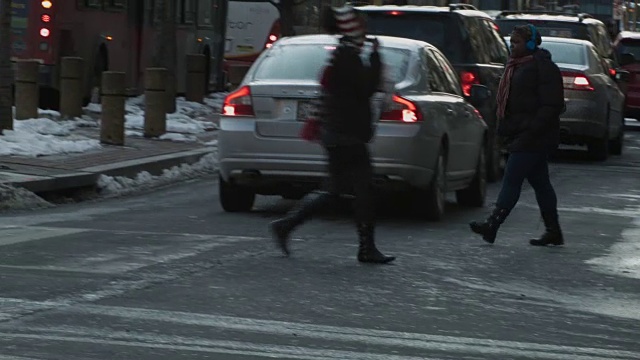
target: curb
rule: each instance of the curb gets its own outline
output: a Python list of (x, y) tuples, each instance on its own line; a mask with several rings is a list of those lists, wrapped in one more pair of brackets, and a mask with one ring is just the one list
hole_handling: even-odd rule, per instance
[(162, 174), (163, 170), (184, 164), (192, 164), (197, 162), (204, 156), (211, 153), (211, 149), (199, 149), (154, 156), (108, 164), (95, 166), (79, 169), (72, 173), (44, 177), (38, 176), (31, 179), (4, 182), (12, 186), (24, 188), (34, 193), (53, 192), (57, 192), (77, 188), (95, 186), (98, 180), (101, 175), (114, 176), (132, 177), (141, 172), (146, 171), (153, 175), (157, 175)]

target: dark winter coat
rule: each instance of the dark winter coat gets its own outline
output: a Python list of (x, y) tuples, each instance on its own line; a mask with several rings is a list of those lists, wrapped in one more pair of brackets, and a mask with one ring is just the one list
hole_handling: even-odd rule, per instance
[(370, 66), (365, 66), (362, 61), (358, 50), (350, 45), (342, 44), (334, 50), (329, 69), (325, 73), (324, 85), (322, 127), (322, 141), (325, 146), (350, 145), (368, 143), (373, 136), (373, 129), (370, 99), (377, 89), (381, 78), (381, 62), (378, 52), (373, 52), (370, 56)]
[(498, 133), (510, 152), (550, 152), (555, 150), (559, 144), (560, 116), (564, 109), (564, 91), (562, 77), (558, 66), (552, 61), (550, 52), (543, 49), (536, 49), (533, 53), (533, 60), (520, 65), (515, 69), (512, 77), (504, 119), (500, 119)]

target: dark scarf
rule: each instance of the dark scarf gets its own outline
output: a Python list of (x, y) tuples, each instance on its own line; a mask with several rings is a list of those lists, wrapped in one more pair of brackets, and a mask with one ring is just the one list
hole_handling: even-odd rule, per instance
[(529, 55), (521, 57), (515, 58), (511, 58), (508, 62), (504, 73), (500, 81), (498, 91), (496, 102), (497, 102), (497, 115), (499, 120), (504, 118), (508, 98), (509, 94), (512, 77), (515, 69), (520, 65), (529, 61), (533, 60), (533, 55)]

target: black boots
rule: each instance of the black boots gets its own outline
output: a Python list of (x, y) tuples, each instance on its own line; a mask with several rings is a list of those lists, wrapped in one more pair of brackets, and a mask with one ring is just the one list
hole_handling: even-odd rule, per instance
[(470, 228), (474, 233), (482, 235), (484, 240), (489, 243), (493, 244), (495, 240), (500, 225), (504, 222), (510, 211), (506, 209), (495, 208), (490, 216), (486, 220), (482, 222), (476, 221), (470, 222)]
[(374, 226), (371, 224), (357, 224), (357, 228), (359, 239), (359, 246), (357, 258), (359, 262), (366, 263), (385, 264), (393, 261), (396, 258), (392, 256), (385, 256), (376, 248), (374, 240)]
[(564, 243), (563, 235), (560, 227), (557, 213), (542, 213), (542, 216), (545, 227), (545, 231), (543, 235), (539, 238), (530, 240), (530, 244), (534, 246), (542, 246), (553, 245), (557, 246), (565, 244)]
[[(332, 194), (324, 193), (311, 193), (301, 200), (284, 218), (271, 222), (270, 227), (273, 239), (277, 246), (286, 256), (290, 256), (289, 243), (289, 237), (294, 228), (301, 224), (313, 215), (318, 209), (322, 207), (334, 197)], [(358, 224), (357, 228), (359, 239), (358, 261), (365, 263), (371, 263), (382, 264), (392, 262), (396, 257), (385, 256), (376, 248), (374, 240), (374, 226), (371, 224)]]
[(312, 216), (318, 209), (322, 207), (331, 199), (332, 195), (325, 192), (312, 192), (299, 201), (287, 214), (284, 218), (271, 222), (270, 228), (274, 241), (279, 248), (283, 252), (285, 256), (289, 256), (290, 252), (288, 246), (290, 233), (294, 230), (293, 229)]

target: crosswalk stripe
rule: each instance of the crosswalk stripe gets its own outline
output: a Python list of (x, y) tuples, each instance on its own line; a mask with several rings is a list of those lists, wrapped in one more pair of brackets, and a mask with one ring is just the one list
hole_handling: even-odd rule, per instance
[(13, 244), (31, 241), (70, 235), (87, 231), (87, 229), (77, 228), (67, 228), (45, 227), (4, 227), (0, 229), (0, 246), (12, 245)]
[[(89, 305), (76, 305), (62, 310), (66, 312), (87, 315), (108, 316), (124, 318), (131, 320), (166, 322), (176, 324), (198, 326), (245, 333), (261, 334), (290, 337), (294, 332), (298, 339), (305, 338), (324, 342), (358, 344), (362, 347), (380, 346), (411, 349), (415, 351), (489, 355), (494, 356), (515, 356), (562, 360), (631, 359), (640, 359), (640, 353), (628, 351), (587, 347), (565, 346), (523, 342), (413, 333), (371, 329), (252, 319), (227, 316), (135, 308)], [(158, 334), (150, 335), (80, 328), (37, 328), (21, 327), (22, 331), (40, 331), (45, 333), (37, 336), (84, 336), (121, 341), (125, 339), (141, 342), (154, 342)], [(175, 336), (167, 336), (161, 343), (172, 342), (181, 346), (201, 346), (217, 348), (224, 347), (222, 343)], [(232, 349), (246, 351), (243, 346), (238, 345)], [(262, 351), (269, 345), (255, 345)], [(397, 360), (407, 360), (411, 358), (401, 357)]]
[(0, 333), (0, 338), (11, 339), (25, 339), (41, 341), (53, 341), (96, 344), (114, 346), (127, 346), (158, 349), (164, 349), (174, 351), (186, 351), (248, 356), (283, 359), (310, 360), (343, 360), (347, 359), (356, 360), (435, 360), (439, 358), (419, 356), (421, 357), (386, 354), (379, 354), (341, 350), (318, 349), (296, 346), (260, 344), (249, 342), (212, 340), (172, 337), (166, 337), (155, 335), (140, 335), (118, 332), (111, 333), (90, 331), (86, 329), (70, 330), (42, 329), (42, 331), (67, 333), (67, 335)]

